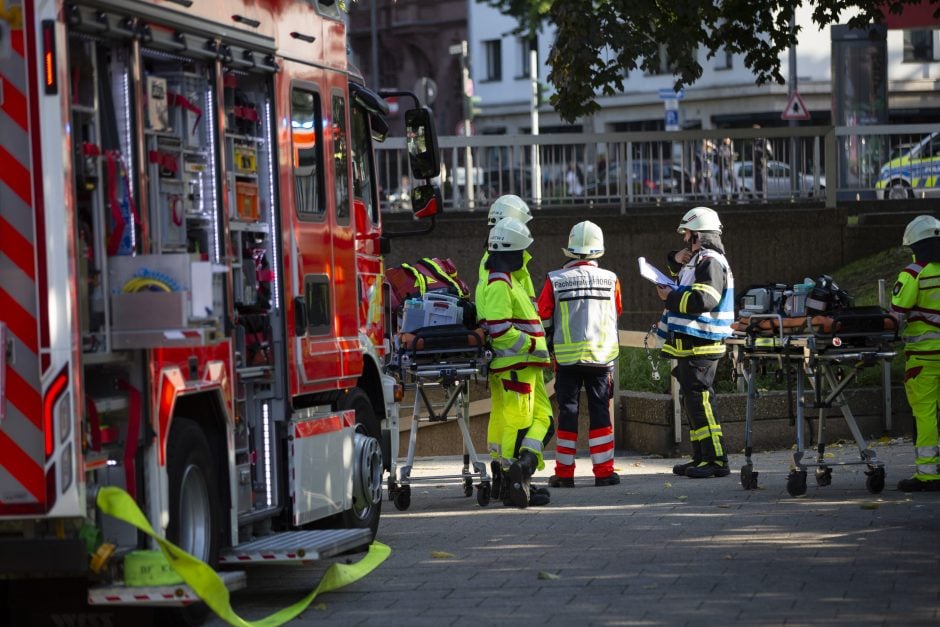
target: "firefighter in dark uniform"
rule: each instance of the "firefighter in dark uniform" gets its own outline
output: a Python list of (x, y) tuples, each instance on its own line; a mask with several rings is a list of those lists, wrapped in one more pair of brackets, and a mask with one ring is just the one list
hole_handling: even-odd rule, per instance
[(713, 384), (718, 362), (725, 352), (723, 339), (731, 335), (734, 316), (734, 282), (721, 239), (722, 226), (716, 211), (706, 207), (696, 207), (685, 214), (677, 230), (688, 247), (668, 254), (669, 269), (678, 274), (677, 287), (657, 285), (657, 293), (666, 306), (657, 329), (657, 335), (664, 341), (663, 352), (678, 361), (673, 374), (679, 382), (683, 406), (689, 423), (692, 448), (692, 461), (674, 466), (673, 473), (691, 478), (724, 477), (730, 474), (723, 436), (714, 401), (715, 395)]

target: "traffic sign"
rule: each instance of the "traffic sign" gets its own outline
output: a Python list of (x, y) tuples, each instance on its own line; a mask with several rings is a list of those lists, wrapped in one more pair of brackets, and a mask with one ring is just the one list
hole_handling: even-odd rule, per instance
[(417, 80), (413, 90), (418, 97), (422, 105), (429, 106), (434, 103), (437, 93), (437, 86), (434, 80), (428, 77), (422, 77)]
[(665, 130), (670, 131), (675, 131), (679, 130), (679, 111), (676, 109), (666, 109), (664, 121), (665, 125)]
[(791, 95), (785, 109), (780, 117), (785, 120), (810, 120), (811, 116), (802, 99), (798, 92), (794, 91)]
[(684, 88), (677, 91), (670, 88), (662, 88), (658, 90), (658, 98), (665, 100), (673, 99), (680, 100), (684, 99)]

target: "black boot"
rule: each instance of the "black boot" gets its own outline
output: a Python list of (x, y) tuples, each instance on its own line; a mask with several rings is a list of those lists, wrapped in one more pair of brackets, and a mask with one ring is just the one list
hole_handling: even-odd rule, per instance
[(524, 450), (516, 461), (511, 465), (509, 470), (510, 484), (510, 498), (513, 504), (519, 508), (527, 508), (529, 501), (530, 483), (530, 479), (532, 475), (538, 467), (538, 458), (532, 451)]
[(501, 475), (500, 490), (497, 498), (506, 506), (510, 506), (514, 504), (510, 498), (510, 486), (511, 482), (507, 471), (500, 470)]
[(494, 460), (491, 462), (492, 484), (491, 495), (492, 493), (493, 498), (498, 498), (500, 494), (502, 483), (501, 481), (502, 477), (501, 466), (499, 460)]
[(687, 469), (698, 466), (702, 460), (701, 443), (697, 441), (692, 443), (692, 461), (687, 463), (679, 464), (673, 466), (673, 474), (680, 476), (685, 476)]

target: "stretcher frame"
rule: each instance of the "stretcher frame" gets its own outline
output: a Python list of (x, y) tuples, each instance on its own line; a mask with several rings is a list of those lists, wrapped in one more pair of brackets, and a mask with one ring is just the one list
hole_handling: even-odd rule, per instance
[[(388, 482), (389, 498), (400, 511), (408, 510), (411, 502), (411, 483), (416, 482), (438, 482), (455, 479), (463, 480), (464, 496), (471, 497), (476, 487), (478, 505), (487, 506), (491, 500), (492, 480), (487, 470), (488, 466), (477, 453), (469, 431), (470, 381), (486, 376), (491, 355), (487, 349), (482, 346), (423, 350), (403, 349), (393, 358), (395, 371), (403, 388), (415, 392), (408, 449), (405, 462), (401, 467), (396, 482), (394, 462)], [(463, 465), (460, 474), (411, 477), (420, 422), (443, 422), (455, 419), (460, 430), (464, 446)], [(430, 389), (441, 389), (445, 395), (443, 401), (435, 404), (427, 394)], [(427, 416), (423, 415), (422, 409), (426, 410)]]
[[(745, 461), (740, 474), (742, 487), (747, 490), (758, 488), (758, 472), (753, 470), (752, 445), (754, 406), (757, 397), (756, 382), (758, 367), (766, 362), (775, 362), (788, 378), (792, 367), (795, 371), (796, 416), (795, 421), (796, 448), (793, 454), (787, 480), (787, 492), (794, 497), (804, 495), (807, 489), (807, 468), (814, 468), (817, 486), (830, 486), (833, 466), (866, 464), (866, 488), (873, 494), (879, 494), (885, 487), (885, 468), (861, 432), (843, 392), (855, 380), (863, 369), (890, 361), (898, 354), (890, 345), (898, 340), (897, 329), (866, 332), (821, 331), (812, 325), (797, 333), (785, 334), (783, 319), (779, 314), (753, 314), (748, 329), (725, 340), (730, 350), (736, 374), (747, 382), (745, 434)], [(838, 406), (858, 448), (859, 460), (832, 461), (825, 458), (825, 427), (827, 410)], [(806, 458), (805, 431), (805, 409), (818, 409), (818, 417), (815, 458)], [(778, 330), (769, 334), (760, 330), (757, 323), (762, 319), (774, 320)], [(846, 366), (851, 368), (841, 379), (834, 370)], [(812, 403), (806, 403), (806, 382), (813, 393)], [(833, 329), (838, 328), (839, 316), (835, 315)]]

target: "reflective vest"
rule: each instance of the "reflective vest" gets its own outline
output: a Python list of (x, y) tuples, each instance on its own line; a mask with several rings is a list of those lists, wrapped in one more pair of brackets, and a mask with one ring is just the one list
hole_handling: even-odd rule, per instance
[[(715, 354), (720, 355), (724, 353), (723, 339), (732, 335), (731, 325), (735, 318), (734, 305), (734, 281), (728, 262), (722, 254), (712, 249), (702, 247), (690, 261), (681, 268), (678, 278), (678, 290), (685, 293), (695, 289), (716, 291), (715, 286), (695, 284), (696, 266), (706, 258), (720, 264), (725, 270), (727, 280), (719, 299), (718, 305), (711, 310), (695, 314), (687, 314), (666, 310), (663, 313), (657, 328), (657, 335), (667, 341), (662, 352), (679, 357), (695, 355)], [(712, 341), (710, 345), (684, 346), (681, 340), (674, 340), (674, 334), (683, 334), (701, 340)]]
[(545, 367), (550, 364), (544, 331), (533, 304), (523, 285), (509, 274), (502, 272), (488, 272), (486, 285), (478, 285), (476, 305), (480, 324), (488, 333), (494, 356), (489, 367), (491, 373), (531, 366)]
[(617, 276), (611, 271), (599, 268), (594, 262), (575, 261), (548, 274), (555, 301), (552, 315), (554, 354), (558, 365), (609, 365), (619, 355), (619, 346), (617, 324)]
[(893, 291), (891, 309), (906, 316), (906, 322), (901, 336), (906, 344), (905, 352), (910, 355), (940, 352), (940, 262), (933, 262), (923, 265), (915, 262), (907, 266), (899, 275)]

